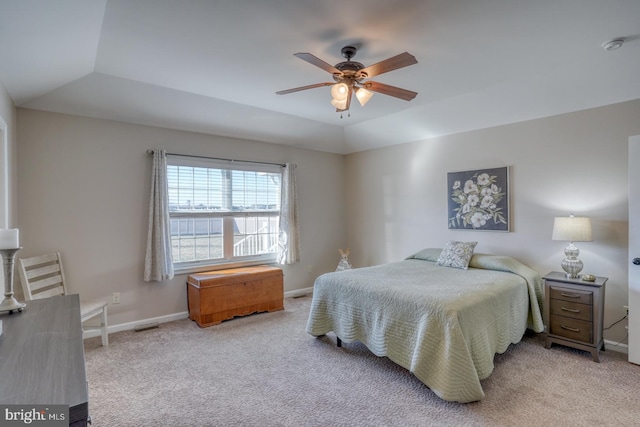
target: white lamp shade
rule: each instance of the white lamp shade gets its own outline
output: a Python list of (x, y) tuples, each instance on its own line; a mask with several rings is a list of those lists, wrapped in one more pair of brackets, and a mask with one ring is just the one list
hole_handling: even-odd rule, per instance
[(554, 220), (554, 224), (552, 236), (552, 240), (568, 241), (573, 242), (581, 242), (592, 241), (592, 230), (590, 218), (586, 217), (577, 217), (572, 216), (568, 217), (556, 217)]
[(370, 100), (373, 95), (373, 92), (363, 88), (356, 88), (355, 91), (356, 97), (358, 100), (361, 106), (363, 106)]
[(347, 99), (339, 100), (334, 98), (333, 100), (332, 98), (331, 104), (335, 107), (340, 110), (345, 110), (347, 105)]
[(344, 83), (337, 83), (332, 86), (331, 90), (331, 94), (334, 99), (338, 101), (341, 101), (346, 100), (349, 93), (349, 87)]

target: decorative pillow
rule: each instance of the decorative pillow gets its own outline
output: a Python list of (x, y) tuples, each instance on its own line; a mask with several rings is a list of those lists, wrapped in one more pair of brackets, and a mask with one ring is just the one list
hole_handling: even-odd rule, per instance
[(437, 261), (436, 265), (463, 269), (467, 269), (475, 247), (478, 242), (468, 242), (448, 241), (445, 245)]

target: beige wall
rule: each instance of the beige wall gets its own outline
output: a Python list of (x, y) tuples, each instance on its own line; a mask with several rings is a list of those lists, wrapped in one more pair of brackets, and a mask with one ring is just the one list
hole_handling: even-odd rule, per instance
[[(553, 217), (572, 213), (592, 217), (594, 242), (577, 243), (585, 266), (584, 272), (608, 277), (605, 302), (605, 327), (623, 316), (623, 305), (627, 304), (628, 222), (627, 171), (628, 137), (640, 134), (640, 100), (562, 115), (347, 155), (346, 165), (348, 241), (354, 266), (364, 266), (399, 260), (424, 247), (441, 247), (448, 240), (479, 241), (476, 251), (514, 256), (542, 274), (559, 269), (566, 243), (551, 240)], [(500, 166), (511, 166), (512, 233), (453, 231), (447, 229), (447, 172)], [(624, 321), (605, 332), (605, 339), (617, 342), (625, 339)]]
[[(594, 241), (579, 244), (586, 272), (609, 277), (606, 294), (605, 325), (622, 317), (622, 305), (627, 303), (628, 222), (627, 149), (629, 136), (640, 134), (640, 99), (626, 103), (343, 156), (262, 143), (28, 110), (18, 108), (18, 216), (24, 257), (58, 249), (63, 252), (73, 289), (87, 297), (109, 299), (113, 292), (122, 292), (122, 304), (110, 306), (110, 322), (118, 324), (186, 311), (185, 275), (164, 283), (144, 283), (142, 278), (150, 165), (145, 149), (164, 148), (171, 152), (264, 161), (297, 163), (302, 229), (302, 262), (285, 268), (285, 291), (311, 287), (315, 276), (336, 268), (337, 248), (349, 246), (355, 267), (399, 260), (423, 247), (441, 247), (446, 240), (478, 240), (477, 251), (512, 255), (543, 274), (558, 269), (565, 243), (550, 241), (553, 217), (575, 213), (592, 217)], [(511, 166), (512, 226), (511, 233), (459, 231), (447, 230), (446, 172), (499, 166)], [(625, 339), (624, 321), (605, 333), (605, 339), (616, 342)]]
[(62, 251), (65, 263), (65, 270), (73, 292), (79, 292), (83, 297), (109, 300), (113, 292), (121, 292), (121, 304), (109, 306), (110, 323), (114, 325), (187, 311), (185, 275), (178, 275), (172, 281), (147, 283), (142, 280), (147, 226), (146, 222), (150, 185), (151, 158), (145, 154), (146, 149), (159, 148), (175, 153), (283, 163), (292, 162), (297, 164), (302, 262), (284, 267), (286, 291), (311, 287), (317, 275), (334, 270), (339, 258), (337, 249), (346, 245), (346, 212), (344, 206), (344, 156), (257, 142), (70, 116), (18, 108), (18, 216), (23, 249), (19, 255), (24, 257), (54, 251)]

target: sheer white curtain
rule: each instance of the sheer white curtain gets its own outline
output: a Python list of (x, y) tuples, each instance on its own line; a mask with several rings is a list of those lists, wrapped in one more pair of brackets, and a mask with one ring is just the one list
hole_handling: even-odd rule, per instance
[(153, 150), (153, 160), (150, 203), (149, 204), (149, 220), (144, 275), (144, 281), (161, 281), (168, 280), (174, 277), (173, 261), (171, 251), (171, 244), (170, 223), (168, 205), (168, 189), (166, 159), (166, 150)]
[(279, 264), (292, 264), (300, 260), (299, 234), (296, 189), (295, 171), (296, 165), (287, 162), (282, 175), (282, 180), (281, 203), (279, 225), (279, 247), (277, 259)]

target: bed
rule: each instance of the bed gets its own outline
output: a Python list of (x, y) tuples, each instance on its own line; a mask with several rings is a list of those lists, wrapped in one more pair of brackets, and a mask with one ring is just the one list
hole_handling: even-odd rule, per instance
[(505, 352), (510, 344), (519, 342), (528, 327), (537, 333), (544, 330), (541, 312), (542, 300), (542, 281), (539, 274), (511, 257), (485, 254), (473, 254), (466, 269), (437, 265), (442, 249), (435, 248), (423, 250), (402, 261), (381, 265), (324, 274), (316, 279), (306, 331), (315, 338), (333, 331), (342, 342), (360, 341), (376, 356), (385, 356), (395, 363), (407, 369), (442, 399), (464, 403), (481, 400), (484, 396), (480, 381), (492, 374), (494, 354)]

